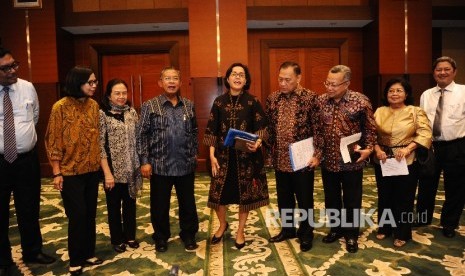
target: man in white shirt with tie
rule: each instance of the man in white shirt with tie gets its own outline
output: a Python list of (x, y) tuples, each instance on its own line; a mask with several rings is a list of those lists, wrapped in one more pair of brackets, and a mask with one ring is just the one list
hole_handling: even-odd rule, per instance
[(433, 64), (433, 76), (438, 85), (423, 92), (420, 99), (420, 107), (424, 109), (432, 125), (433, 131), (433, 143), (436, 159), (436, 169), (434, 179), (420, 179), (418, 192), (417, 209), (420, 219), (425, 212), (426, 221), (418, 221), (417, 225), (426, 225), (431, 223), (432, 215), (434, 208), (434, 202), (441, 172), (443, 172), (445, 197), (441, 215), (441, 224), (444, 237), (451, 238), (455, 236), (455, 230), (458, 226), (465, 203), (465, 187), (464, 183), (465, 175), (465, 86), (454, 82), (457, 71), (456, 62), (450, 57), (444, 56), (437, 59)]
[(37, 93), (32, 83), (18, 78), (17, 74), (19, 67), (19, 62), (15, 61), (10, 51), (0, 46), (0, 276), (9, 275), (9, 268), (13, 263), (10, 242), (8, 236), (10, 199), (12, 193), (14, 197), (14, 202), (21, 241), (22, 254), (24, 262), (46, 264), (52, 263), (56, 260), (42, 252), (42, 238), (39, 223), (40, 190), (41, 188), (39, 159), (35, 147), (38, 137), (34, 126), (38, 123), (39, 107)]

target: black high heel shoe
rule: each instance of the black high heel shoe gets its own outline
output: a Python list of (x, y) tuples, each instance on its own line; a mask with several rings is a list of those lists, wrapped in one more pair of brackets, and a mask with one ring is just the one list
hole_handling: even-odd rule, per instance
[(245, 241), (244, 242), (239, 244), (240, 243), (235, 242), (235, 246), (238, 250), (242, 249), (245, 245), (246, 244)]
[(227, 230), (229, 226), (229, 224), (227, 221), (225, 229), (220, 237), (216, 237), (214, 234), (211, 239), (211, 244), (215, 244), (219, 243), (222, 239), (224, 235), (224, 234)]

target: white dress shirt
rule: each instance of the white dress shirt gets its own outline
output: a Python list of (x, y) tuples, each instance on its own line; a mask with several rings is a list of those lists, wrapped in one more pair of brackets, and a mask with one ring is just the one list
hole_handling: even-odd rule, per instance
[[(37, 135), (35, 127), (38, 121), (39, 115), (39, 105), (37, 93), (32, 83), (22, 79), (18, 78), (18, 81), (14, 84), (10, 85), (9, 96), (12, 102), (15, 128), (17, 150), (19, 154), (28, 152), (33, 149), (37, 141)], [(3, 91), (3, 86), (0, 84), (0, 154), (3, 154), (4, 150), (3, 123), (4, 123), (3, 100), (5, 92)]]
[[(433, 137), (433, 140), (438, 141), (449, 141), (465, 137), (465, 85), (463, 85), (452, 82), (445, 89), (443, 96), (443, 103), (441, 131), (441, 135), (438, 137)], [(436, 113), (436, 109), (440, 95), (440, 88), (437, 86), (423, 92), (420, 99), (420, 107), (425, 111), (432, 126)]]

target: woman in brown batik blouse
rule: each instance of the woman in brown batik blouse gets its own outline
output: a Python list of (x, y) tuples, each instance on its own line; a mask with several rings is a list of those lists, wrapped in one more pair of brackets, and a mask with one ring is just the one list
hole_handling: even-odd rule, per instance
[[(227, 204), (239, 204), (239, 222), (235, 242), (236, 248), (240, 249), (245, 246), (245, 238), (244, 229), (249, 211), (267, 205), (269, 201), (267, 183), (262, 152), (260, 148), (266, 132), (267, 121), (263, 110), (258, 100), (248, 92), (251, 81), (248, 67), (240, 63), (234, 63), (228, 69), (223, 80), (228, 91), (214, 100), (204, 138), (204, 144), (210, 147), (210, 157), (212, 169), (212, 176), (208, 202), (208, 207), (215, 209), (220, 225), (211, 239), (212, 245), (220, 242), (229, 225), (226, 218)], [(248, 150), (244, 151), (237, 150), (232, 147), (224, 147), (224, 141), (230, 127), (259, 135), (259, 140), (247, 144)]]

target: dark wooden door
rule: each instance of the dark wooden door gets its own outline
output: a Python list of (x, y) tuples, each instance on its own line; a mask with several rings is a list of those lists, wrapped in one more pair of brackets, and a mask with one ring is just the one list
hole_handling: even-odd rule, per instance
[(103, 82), (102, 86), (102, 90), (105, 91), (107, 82), (114, 78), (122, 78), (128, 85), (128, 98), (132, 103), (133, 106), (139, 111), (143, 102), (162, 93), (162, 89), (158, 86), (158, 82), (161, 70), (165, 67), (170, 65), (170, 57), (168, 53), (155, 53), (153, 54), (129, 54), (107, 55), (102, 55), (102, 78)]

